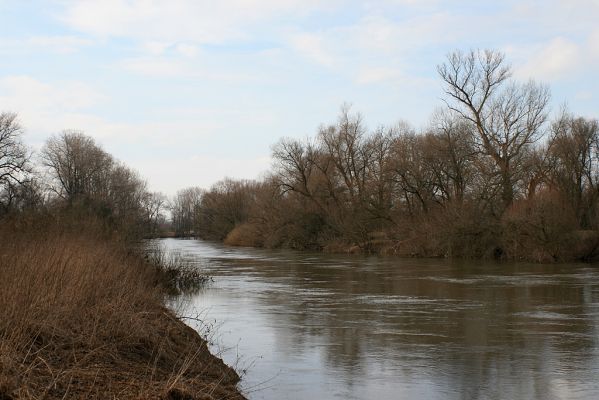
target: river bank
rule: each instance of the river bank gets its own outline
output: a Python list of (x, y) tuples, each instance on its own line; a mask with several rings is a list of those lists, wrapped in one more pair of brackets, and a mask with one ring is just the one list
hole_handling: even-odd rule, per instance
[(186, 325), (164, 305), (166, 294), (156, 270), (141, 257), (119, 242), (103, 238), (88, 227), (64, 228), (36, 226), (18, 226), (7, 223), (0, 230), (0, 382), (0, 399), (59, 399), (66, 398), (107, 399), (245, 399), (237, 387), (240, 378), (236, 372), (210, 353), (206, 341), (194, 330)]
[[(445, 226), (439, 225), (436, 231), (432, 226), (418, 225), (399, 234), (387, 231), (377, 231), (365, 233), (362, 240), (345, 240), (341, 238), (329, 238), (325, 240), (313, 240), (308, 244), (301, 242), (275, 240), (257, 224), (244, 223), (235, 227), (223, 237), (222, 243), (230, 246), (272, 249), (288, 249), (315, 251), (336, 254), (354, 254), (389, 255), (413, 258), (445, 258), (518, 261), (539, 263), (594, 262), (599, 261), (599, 231), (588, 229), (545, 233), (540, 236), (527, 232), (515, 234), (507, 223), (503, 226), (496, 226), (496, 234), (492, 235), (484, 230), (455, 233), (451, 233)], [(466, 223), (474, 225), (474, 220)]]

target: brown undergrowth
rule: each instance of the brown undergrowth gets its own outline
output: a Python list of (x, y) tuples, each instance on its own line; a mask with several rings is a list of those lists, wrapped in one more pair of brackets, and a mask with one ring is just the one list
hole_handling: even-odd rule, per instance
[(38, 226), (18, 227), (10, 223), (1, 223), (0, 235), (0, 399), (164, 399), (243, 399), (236, 386), (240, 378), (234, 371), (209, 352), (206, 341), (163, 306), (164, 291), (158, 284), (156, 271), (144, 260), (113, 240), (109, 240), (91, 229), (72, 230)]

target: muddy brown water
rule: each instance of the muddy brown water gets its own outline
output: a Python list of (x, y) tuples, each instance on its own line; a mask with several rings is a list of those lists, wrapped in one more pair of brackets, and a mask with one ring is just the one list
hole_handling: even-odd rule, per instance
[[(169, 251), (178, 253), (213, 277), (214, 281), (199, 293), (178, 302), (183, 313), (190, 316), (198, 315), (206, 322), (199, 329), (211, 335), (214, 351), (218, 351), (226, 362), (244, 372), (242, 388), (251, 399), (599, 399), (599, 267), (585, 264), (541, 265), (335, 255), (229, 247), (219, 244), (195, 240), (164, 239), (159, 242)], [(197, 322), (189, 318), (190, 325), (197, 326)]]

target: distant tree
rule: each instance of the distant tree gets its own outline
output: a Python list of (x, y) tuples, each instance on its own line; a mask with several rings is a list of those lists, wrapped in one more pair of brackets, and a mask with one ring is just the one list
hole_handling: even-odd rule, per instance
[(549, 144), (549, 157), (552, 171), (551, 176), (551, 182), (563, 195), (572, 206), (575, 211), (581, 227), (588, 228), (594, 223), (594, 214), (596, 210), (596, 203), (599, 198), (599, 121), (575, 117), (565, 112), (552, 125), (552, 137)]
[(256, 196), (258, 184), (254, 181), (248, 180), (237, 180), (226, 178), (215, 184), (207, 191), (203, 194), (196, 222), (197, 229), (200, 237), (215, 240), (222, 240), (236, 227), (249, 221), (252, 209), (256, 203)]
[[(100, 193), (94, 200), (101, 203), (108, 211), (110, 216), (113, 220), (133, 226), (135, 224), (142, 225), (144, 221), (144, 209), (143, 205), (147, 192), (147, 182), (141, 178), (137, 172), (120, 163), (114, 162), (107, 177), (108, 180), (107, 185), (108, 189), (106, 193)], [(141, 225), (139, 229), (144, 229)]]
[(402, 199), (410, 215), (422, 212), (427, 213), (430, 206), (433, 202), (435, 198), (435, 177), (433, 169), (430, 166), (430, 162), (427, 158), (425, 143), (426, 139), (424, 135), (417, 135), (412, 131), (407, 131), (400, 135), (394, 143), (394, 172), (395, 180), (400, 190)]
[(12, 113), (2, 112), (0, 115), (0, 204), (4, 210), (8, 210), (12, 202), (21, 190), (19, 187), (25, 183), (29, 174), (29, 154), (25, 146), (22, 141), (23, 130), (17, 120), (16, 114)]
[(315, 163), (316, 147), (310, 140), (304, 141), (288, 138), (283, 138), (272, 147), (272, 157), (275, 162), (275, 180), (281, 188), (283, 193), (294, 192), (316, 201), (313, 185), (313, 179), (317, 171)]
[(51, 137), (46, 143), (41, 152), (41, 163), (47, 170), (50, 176), (50, 190), (70, 203), (80, 200), (105, 197), (110, 189), (109, 184), (114, 162), (111, 156), (95, 143), (94, 139), (78, 131), (65, 131), (59, 135)]
[(45, 205), (45, 196), (43, 186), (39, 180), (30, 177), (20, 183), (16, 182), (9, 182), (0, 192), (0, 215), (12, 212), (33, 211), (38, 210)]
[(168, 200), (165, 194), (158, 192), (145, 192), (141, 200), (144, 219), (145, 231), (146, 236), (155, 237), (160, 234), (160, 227), (166, 220), (165, 213), (168, 208)]
[(369, 160), (366, 166), (366, 180), (364, 202), (366, 209), (371, 216), (382, 223), (388, 223), (395, 224), (393, 216), (393, 212), (396, 207), (394, 200), (396, 184), (394, 177), (394, 169), (393, 148), (398, 136), (402, 131), (402, 125), (389, 128), (380, 127), (372, 134), (367, 137), (364, 144)]
[(433, 116), (431, 130), (426, 134), (427, 159), (435, 177), (435, 184), (444, 200), (452, 202), (462, 203), (472, 186), (473, 177), (476, 173), (477, 152), (474, 145), (474, 133), (471, 124), (467, 123), (451, 112), (438, 111)]
[(547, 87), (531, 81), (525, 84), (510, 83), (511, 69), (505, 64), (504, 55), (498, 51), (488, 50), (478, 50), (464, 53), (458, 51), (448, 55), (446, 62), (438, 66), (438, 71), (445, 85), (445, 92), (448, 97), (447, 103), (450, 109), (472, 124), (476, 130), (480, 149), (493, 160), (500, 178), (502, 200), (504, 208), (508, 207), (514, 199), (514, 187), (520, 178), (517, 166), (520, 162), (520, 158), (531, 144), (535, 143), (542, 134), (542, 127), (546, 120), (546, 110), (550, 95)]
[(176, 235), (181, 236), (190, 236), (195, 234), (194, 230), (200, 207), (204, 194), (204, 190), (197, 187), (184, 188), (186, 189), (179, 190), (171, 202), (172, 221)]

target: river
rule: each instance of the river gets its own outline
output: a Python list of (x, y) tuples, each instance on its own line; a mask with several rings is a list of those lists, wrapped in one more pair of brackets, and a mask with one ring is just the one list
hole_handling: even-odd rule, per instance
[[(211, 337), (213, 349), (229, 364), (244, 372), (242, 388), (250, 399), (564, 399), (599, 399), (599, 268), (584, 264), (540, 265), (341, 255), (229, 247), (219, 244), (195, 240), (163, 239), (162, 246), (195, 264), (215, 280), (197, 294), (181, 299), (179, 306), (186, 315), (199, 315), (205, 322), (199, 329)], [(191, 318), (188, 323), (197, 327), (197, 322)]]

